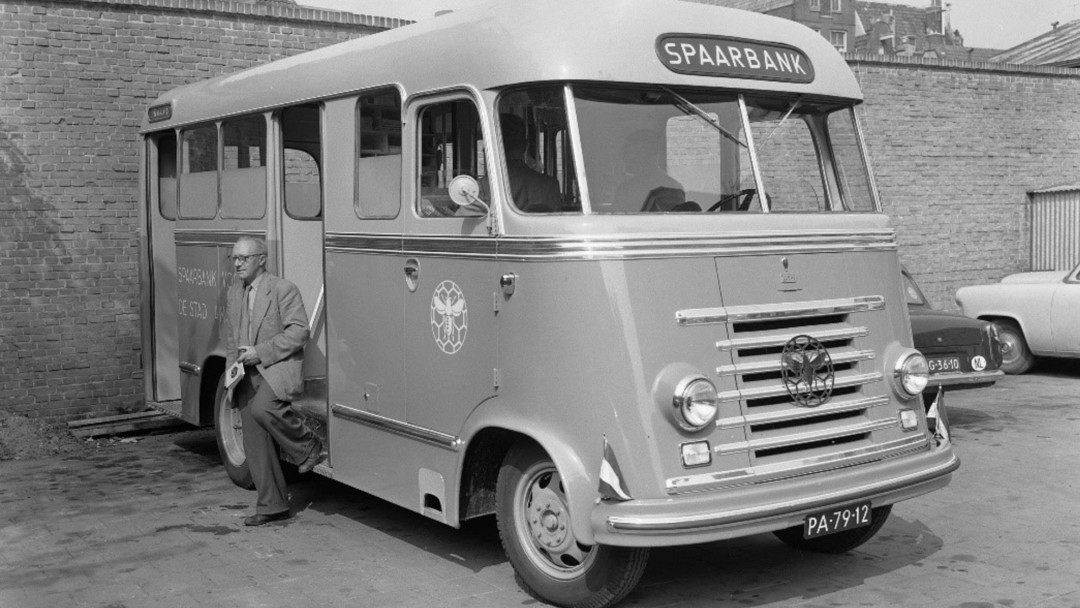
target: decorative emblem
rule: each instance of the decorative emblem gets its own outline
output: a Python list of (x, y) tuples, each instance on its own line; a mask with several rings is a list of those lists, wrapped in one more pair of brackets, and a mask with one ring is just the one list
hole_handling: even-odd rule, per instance
[(444, 353), (453, 354), (461, 349), (466, 339), (468, 320), (468, 312), (465, 298), (459, 287), (453, 281), (444, 281), (438, 285), (433, 294), (431, 305), (431, 326), (435, 342)]
[(987, 361), (984, 357), (980, 356), (976, 356), (972, 358), (971, 363), (973, 370), (978, 371), (982, 371), (986, 369), (987, 365)]
[(798, 280), (794, 273), (789, 271), (789, 261), (787, 257), (782, 257), (781, 262), (783, 269), (780, 278), (780, 286), (776, 291), (785, 292), (801, 291), (802, 289), (798, 284)]
[(808, 335), (799, 335), (788, 341), (781, 354), (781, 373), (785, 387), (797, 405), (801, 407), (814, 408), (826, 403), (830, 398), (834, 387), (835, 371), (831, 357), (825, 348), (819, 341)]

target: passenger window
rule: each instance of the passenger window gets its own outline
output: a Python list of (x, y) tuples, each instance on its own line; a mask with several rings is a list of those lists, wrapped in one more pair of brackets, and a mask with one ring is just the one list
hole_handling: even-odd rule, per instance
[(175, 220), (177, 209), (177, 139), (175, 133), (167, 133), (157, 139), (157, 151), (158, 205), (161, 216), (169, 220)]
[(358, 217), (366, 218), (389, 218), (396, 217), (400, 208), (401, 191), (402, 143), (401, 99), (397, 89), (388, 89), (360, 96), (357, 107), (358, 121), (358, 150), (356, 184), (356, 205)]
[(223, 169), (221, 177), (221, 216), (229, 218), (253, 219), (263, 217), (266, 205), (266, 118), (260, 114), (226, 121), (222, 125), (223, 149)]
[(178, 208), (180, 218), (212, 218), (216, 216), (218, 203), (218, 183), (217, 167), (218, 163), (217, 130), (215, 124), (185, 129), (181, 134), (181, 170)]
[(519, 210), (530, 213), (580, 212), (581, 207), (569, 138), (566, 137), (567, 121), (563, 88), (559, 86), (544, 86), (509, 91), (499, 99), (499, 119), (503, 149), (508, 175), (508, 184), (511, 201)]
[(459, 175), (470, 175), (480, 183), (480, 199), (490, 203), (485, 151), (486, 147), (477, 109), (470, 100), (453, 100), (429, 106), (421, 110), (419, 115), (420, 137), (420, 153), (418, 214), (422, 217), (481, 217), (487, 214), (478, 204), (460, 208), (451, 201), (447, 190), (450, 180)]
[(287, 214), (294, 219), (317, 219), (322, 217), (321, 140), (320, 117), (320, 108), (314, 104), (285, 109), (281, 114), (281, 123), (283, 134), (283, 151), (284, 207)]

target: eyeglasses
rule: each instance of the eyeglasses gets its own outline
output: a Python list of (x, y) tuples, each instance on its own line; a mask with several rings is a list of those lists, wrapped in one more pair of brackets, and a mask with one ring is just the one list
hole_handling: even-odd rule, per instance
[(245, 265), (250, 259), (266, 254), (260, 253), (252, 254), (243, 255), (239, 254), (233, 255), (228, 256), (228, 259), (234, 263), (239, 262)]

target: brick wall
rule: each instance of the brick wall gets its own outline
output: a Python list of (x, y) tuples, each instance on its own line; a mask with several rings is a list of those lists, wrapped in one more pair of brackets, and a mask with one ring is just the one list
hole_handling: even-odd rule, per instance
[(173, 87), (400, 25), (394, 20), (276, 5), (261, 5), (205, 0), (164, 0), (61, 2), (0, 1), (0, 410), (61, 419), (139, 408), (143, 401), (139, 312), (138, 225), (138, 127), (148, 102)]
[(1028, 192), (1049, 185), (1080, 182), (1080, 70), (894, 57), (886, 61), (876, 56), (849, 54), (847, 58), (867, 97), (861, 113), (884, 207), (898, 229), (902, 259), (936, 307), (956, 310), (953, 295), (960, 286), (996, 281), (1006, 274), (1030, 269), (1030, 228)]
[[(40, 2), (0, 0), (0, 408), (36, 416), (70, 418), (140, 407), (144, 396), (140, 364), (137, 179), (137, 132), (144, 106), (161, 92), (183, 84), (399, 25), (397, 21), (307, 9), (204, 0), (136, 0)], [(1026, 191), (1080, 178), (1080, 74), (1060, 69), (1012, 68), (852, 55), (848, 57), (869, 99), (862, 112), (886, 210), (894, 215), (905, 262), (937, 305), (951, 306), (951, 294), (961, 285), (990, 281), (1028, 266), (1029, 246)]]

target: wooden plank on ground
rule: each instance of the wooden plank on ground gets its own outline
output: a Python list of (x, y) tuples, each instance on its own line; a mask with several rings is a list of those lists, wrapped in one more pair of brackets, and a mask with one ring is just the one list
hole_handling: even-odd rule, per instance
[(139, 431), (155, 430), (183, 426), (184, 422), (170, 415), (155, 411), (153, 412), (144, 412), (79, 421), (68, 423), (70, 432), (77, 437), (94, 437)]

